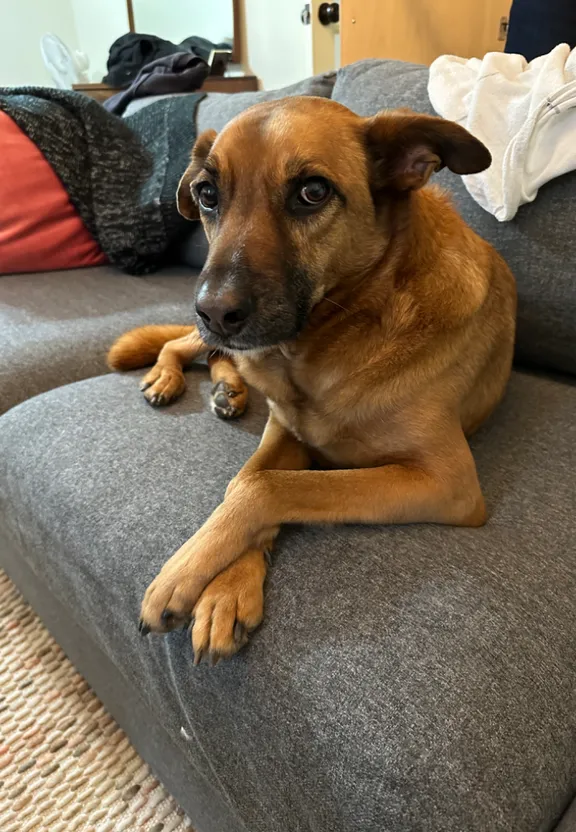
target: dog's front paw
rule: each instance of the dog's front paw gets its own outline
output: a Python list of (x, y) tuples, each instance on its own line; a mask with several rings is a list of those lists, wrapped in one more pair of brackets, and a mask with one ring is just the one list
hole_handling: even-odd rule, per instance
[(264, 552), (258, 550), (249, 550), (213, 580), (204, 591), (194, 609), (194, 623), (192, 629), (192, 643), (197, 665), (205, 655), (213, 666), (222, 658), (230, 658), (248, 642), (249, 635), (262, 621), (264, 604), (263, 587), (266, 568)]
[(234, 384), (221, 380), (213, 388), (211, 392), (211, 409), (219, 418), (228, 420), (238, 418), (243, 415), (247, 405), (248, 393), (246, 386), (241, 382)]
[(143, 636), (151, 632), (165, 633), (188, 626), (191, 622), (193, 609), (204, 586), (193, 579), (193, 573), (185, 563), (178, 564), (176, 557), (165, 565), (146, 591), (141, 608), (140, 631)]
[(156, 365), (143, 377), (140, 387), (147, 401), (153, 406), (161, 406), (168, 405), (177, 398), (184, 392), (186, 385), (184, 374), (179, 368), (169, 367), (163, 367)]
[[(238, 505), (234, 506), (232, 511), (224, 502), (210, 518), (165, 564), (146, 592), (142, 604), (140, 629), (143, 634), (153, 631), (165, 633), (188, 625), (205, 590), (218, 579), (226, 579), (226, 586), (238, 595), (238, 606), (242, 611), (245, 600), (253, 593), (254, 575), (262, 582), (265, 571), (263, 552), (249, 549), (253, 539), (259, 537), (238, 521)], [(260, 566), (254, 561), (257, 555), (260, 559)]]

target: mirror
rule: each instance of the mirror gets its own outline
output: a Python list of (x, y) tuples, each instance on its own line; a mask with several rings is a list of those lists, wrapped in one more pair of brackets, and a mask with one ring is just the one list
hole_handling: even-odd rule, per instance
[(217, 45), (225, 43), (231, 45), (233, 50), (232, 61), (239, 62), (238, 47), (238, 37), (235, 38), (236, 8), (235, 0), (127, 0), (130, 29), (140, 34), (152, 34), (177, 44), (192, 36), (204, 38)]

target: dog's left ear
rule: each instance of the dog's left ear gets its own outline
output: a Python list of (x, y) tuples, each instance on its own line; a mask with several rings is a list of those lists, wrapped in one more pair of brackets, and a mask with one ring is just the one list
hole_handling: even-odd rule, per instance
[(199, 220), (199, 211), (191, 191), (191, 186), (203, 167), (217, 135), (216, 131), (212, 130), (205, 130), (197, 140), (192, 151), (191, 160), (185, 172), (179, 182), (176, 195), (177, 203), (177, 207), (180, 214), (189, 220)]
[(375, 190), (390, 189), (401, 191), (415, 190), (425, 185), (432, 174), (445, 166), (456, 174), (473, 174), (486, 169), (491, 164), (491, 155), (487, 148), (467, 131), (456, 123), (439, 118), (403, 111), (390, 111), (365, 120), (366, 142), (372, 170), (372, 185)]

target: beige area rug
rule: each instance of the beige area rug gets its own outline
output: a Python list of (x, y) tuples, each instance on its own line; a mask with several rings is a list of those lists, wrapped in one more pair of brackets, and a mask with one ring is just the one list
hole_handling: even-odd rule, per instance
[(0, 832), (75, 832), (125, 832), (132, 829), (141, 832), (193, 832), (189, 819), (154, 777), (120, 729), (5, 574), (0, 571)]

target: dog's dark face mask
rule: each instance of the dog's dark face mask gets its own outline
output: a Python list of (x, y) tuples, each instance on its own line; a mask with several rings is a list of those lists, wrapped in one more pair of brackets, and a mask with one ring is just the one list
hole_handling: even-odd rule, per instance
[(485, 168), (491, 159), (484, 146), (459, 126), (436, 118), (403, 113), (384, 114), (364, 120), (331, 100), (294, 97), (253, 107), (232, 121), (219, 136), (208, 130), (199, 137), (178, 190), (178, 208), (183, 217), (201, 219), (211, 247), (197, 286), (196, 310), (200, 334), (208, 345), (236, 351), (258, 350), (295, 339), (309, 322), (312, 309), (323, 300), (338, 298), (383, 258), (391, 235), (395, 206), (405, 201), (408, 193), (423, 186), (434, 171), (445, 165), (462, 174)]
[(243, 262), (241, 257), (223, 258), (212, 257), (199, 277), (196, 290), (196, 312), (198, 329), (204, 341), (211, 346), (237, 351), (260, 349), (295, 339), (306, 323), (311, 306), (313, 288), (306, 272), (283, 261), (280, 269), (266, 272), (251, 266), (249, 261)]

